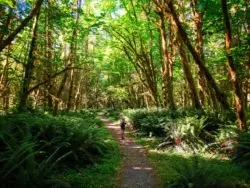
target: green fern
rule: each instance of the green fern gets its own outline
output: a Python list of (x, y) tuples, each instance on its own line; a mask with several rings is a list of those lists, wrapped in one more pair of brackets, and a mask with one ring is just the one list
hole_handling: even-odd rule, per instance
[(103, 157), (107, 152), (107, 144), (103, 141), (102, 129), (99, 122), (94, 117), (94, 113), (86, 113), (88, 112), (73, 113), (69, 112), (69, 116), (61, 115), (57, 117), (53, 117), (49, 115), (39, 114), (13, 114), (6, 116), (0, 116), (0, 177), (0, 187), (46, 187), (51, 186), (55, 187), (57, 183), (63, 187), (69, 187), (68, 183), (60, 180), (51, 178), (55, 170), (67, 168), (83, 168), (95, 163)]

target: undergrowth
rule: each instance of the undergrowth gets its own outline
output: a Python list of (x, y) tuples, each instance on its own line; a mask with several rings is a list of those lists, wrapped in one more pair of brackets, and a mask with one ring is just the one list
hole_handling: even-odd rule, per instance
[[(192, 110), (178, 110), (172, 111), (163, 109), (150, 111), (142, 109), (136, 110), (126, 110), (124, 111), (134, 128), (130, 135), (135, 137), (136, 142), (144, 145), (147, 149), (154, 168), (160, 177), (162, 183), (162, 187), (192, 187), (196, 188), (201, 187), (249, 187), (250, 181), (249, 164), (249, 156), (250, 140), (249, 133), (240, 134), (237, 128), (235, 116), (228, 112), (204, 112)], [(199, 153), (199, 156), (195, 155), (192, 153)]]
[[(81, 181), (81, 185), (75, 182), (75, 177), (82, 176), (86, 176), (95, 178), (96, 174), (94, 169), (98, 168), (104, 172), (99, 177), (105, 176), (106, 183), (110, 184), (112, 178), (117, 168), (119, 161), (119, 152), (118, 145), (111, 138), (108, 132), (100, 120), (95, 118), (95, 112), (83, 110), (85, 111), (62, 113), (56, 117), (41, 113), (28, 113), (4, 115), (0, 116), (0, 169), (1, 187), (77, 187), (82, 187), (87, 181)], [(75, 172), (76, 175), (68, 176), (69, 172)]]
[[(235, 124), (235, 117), (226, 111), (226, 113), (195, 111), (197, 110), (173, 110), (161, 109), (153, 110), (149, 111), (144, 109), (139, 109), (137, 110), (125, 110), (124, 112), (129, 119), (134, 128), (139, 134), (143, 135), (143, 134), (157, 137), (162, 138), (163, 143), (160, 147), (172, 147), (178, 145), (184, 150), (188, 151), (189, 150), (191, 151), (195, 149), (200, 150), (206, 149), (207, 150), (221, 150), (218, 146), (222, 145), (226, 143), (228, 138), (237, 138), (237, 128)], [(223, 151), (228, 152), (227, 149)]]
[(250, 183), (249, 181), (250, 175), (248, 171), (232, 163), (228, 160), (216, 159), (216, 158), (178, 154), (169, 152), (161, 152), (151, 151), (149, 154), (150, 158), (153, 163), (153, 166), (157, 173), (159, 174), (163, 187), (174, 187), (178, 188), (183, 187), (192, 187), (196, 188), (203, 187), (228, 187), (226, 188), (235, 187), (242, 187)]

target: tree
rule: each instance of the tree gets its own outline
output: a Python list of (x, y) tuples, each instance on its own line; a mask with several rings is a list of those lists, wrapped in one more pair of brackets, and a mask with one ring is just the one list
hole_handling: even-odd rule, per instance
[(221, 0), (222, 10), (224, 20), (225, 28), (225, 44), (227, 60), (228, 65), (229, 69), (228, 68), (231, 81), (233, 84), (235, 95), (235, 99), (236, 113), (238, 118), (239, 124), (239, 129), (244, 130), (242, 129), (246, 130), (247, 129), (246, 124), (246, 119), (244, 102), (242, 94), (242, 91), (240, 87), (238, 76), (234, 60), (233, 61), (232, 51), (231, 53), (232, 47), (232, 42), (233, 44), (232, 37), (232, 33), (231, 26), (229, 18), (228, 10), (227, 5), (227, 0)]
[(7, 39), (2, 40), (0, 44), (0, 52), (14, 40), (18, 33), (20, 33), (29, 22), (35, 15), (37, 15), (40, 10), (43, 0), (37, 0), (36, 4), (35, 5), (35, 6), (30, 13), (21, 23), (10, 35), (5, 38)]
[(193, 57), (195, 62), (198, 66), (198, 67), (202, 74), (204, 74), (205, 77), (207, 82), (213, 89), (216, 95), (217, 100), (219, 101), (224, 109), (229, 109), (229, 105), (227, 101), (227, 98), (224, 93), (220, 91), (214, 79), (206, 67), (205, 68), (204, 62), (201, 58), (200, 56), (195, 50), (191, 43), (189, 38), (180, 21), (175, 11), (172, 1), (167, 1), (166, 3), (167, 7), (166, 8), (167, 13), (172, 17), (176, 25), (177, 29), (178, 32), (181, 37), (183, 42), (186, 45)]
[(29, 93), (28, 91), (31, 83), (34, 69), (35, 55), (35, 51), (37, 47), (37, 43), (36, 45), (37, 39), (38, 23), (40, 12), (40, 8), (36, 11), (38, 11), (34, 20), (32, 31), (32, 39), (31, 41), (27, 64), (25, 66), (25, 72), (23, 81), (20, 93), (20, 99), (18, 106), (18, 110), (21, 111), (25, 110), (27, 106), (27, 104), (26, 104)]

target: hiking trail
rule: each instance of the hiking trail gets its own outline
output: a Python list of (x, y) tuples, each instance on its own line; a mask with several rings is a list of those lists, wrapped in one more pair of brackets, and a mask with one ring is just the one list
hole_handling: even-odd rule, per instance
[(103, 116), (99, 117), (105, 124), (112, 134), (114, 138), (118, 141), (120, 145), (121, 155), (122, 157), (121, 162), (122, 164), (120, 172), (118, 176), (118, 182), (116, 187), (123, 188), (155, 188), (159, 187), (157, 183), (157, 179), (155, 173), (154, 173), (150, 162), (146, 155), (146, 151), (142, 146), (135, 143), (132, 138), (128, 136), (125, 131), (125, 138), (126, 139), (122, 140), (120, 134), (120, 128), (119, 123), (113, 123)]

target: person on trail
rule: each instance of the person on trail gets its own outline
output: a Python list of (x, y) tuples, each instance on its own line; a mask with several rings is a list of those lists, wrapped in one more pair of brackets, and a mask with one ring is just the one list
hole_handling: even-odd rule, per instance
[(121, 139), (125, 139), (124, 138), (125, 127), (127, 123), (126, 124), (125, 118), (121, 118), (120, 126), (121, 130)]

